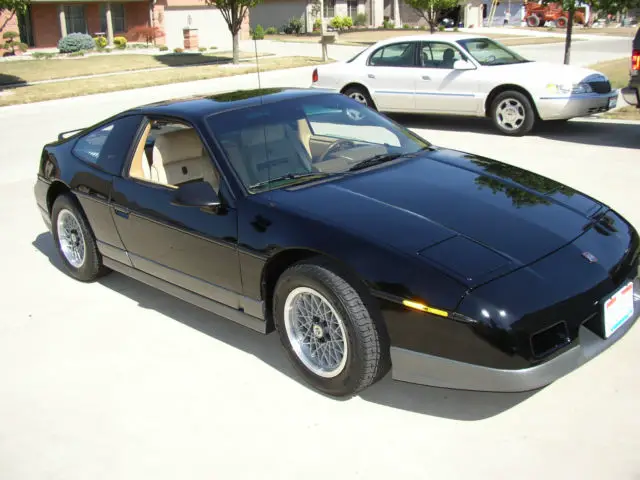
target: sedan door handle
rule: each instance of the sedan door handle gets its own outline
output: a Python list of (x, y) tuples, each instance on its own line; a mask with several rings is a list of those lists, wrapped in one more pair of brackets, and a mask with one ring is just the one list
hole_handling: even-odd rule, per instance
[(114, 206), (113, 209), (114, 207), (115, 214), (123, 218), (128, 219), (129, 217), (129, 211), (125, 209)]
[(423, 78), (421, 79), (426, 80), (431, 80), (431, 78), (429, 76), (425, 75), (421, 77)]
[(371, 78), (375, 78), (375, 75), (370, 73), (369, 75), (368, 73), (368, 77)]

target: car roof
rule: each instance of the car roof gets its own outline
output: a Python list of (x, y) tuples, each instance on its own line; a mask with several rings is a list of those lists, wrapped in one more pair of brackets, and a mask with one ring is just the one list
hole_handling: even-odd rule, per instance
[(320, 95), (330, 95), (336, 93), (319, 89), (291, 88), (263, 88), (259, 89), (236, 90), (208, 95), (195, 95), (170, 99), (139, 106), (128, 110), (123, 113), (139, 113), (166, 116), (176, 116), (196, 120), (208, 115), (244, 107), (248, 107), (266, 103), (278, 102), (290, 99)]
[(373, 46), (378, 46), (391, 43), (395, 43), (401, 41), (443, 41), (452, 43), (460, 40), (479, 39), (489, 39), (489, 37), (482, 35), (478, 35), (459, 33), (438, 33), (430, 34), (405, 35), (400, 35), (376, 42)]

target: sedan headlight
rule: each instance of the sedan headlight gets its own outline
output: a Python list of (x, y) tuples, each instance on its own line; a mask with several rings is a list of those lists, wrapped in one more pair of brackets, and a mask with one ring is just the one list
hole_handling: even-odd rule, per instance
[(576, 84), (549, 84), (546, 86), (547, 90), (553, 93), (564, 94), (579, 94), (590, 93), (593, 91), (590, 85), (586, 83), (578, 83)]

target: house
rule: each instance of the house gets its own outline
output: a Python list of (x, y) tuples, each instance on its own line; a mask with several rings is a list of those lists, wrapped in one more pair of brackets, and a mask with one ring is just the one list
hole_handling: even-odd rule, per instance
[[(319, 0), (263, 0), (260, 4), (251, 9), (251, 27), (255, 28), (258, 24), (265, 28), (274, 27), (280, 30), (282, 26), (288, 23), (291, 18), (296, 18), (302, 20), (303, 32), (311, 32), (315, 20), (322, 8), (324, 18), (329, 22), (334, 16), (350, 16), (354, 22), (359, 15), (364, 14), (366, 18), (365, 27), (376, 27), (381, 26), (386, 18), (394, 21), (397, 27), (401, 27), (405, 23), (414, 26), (424, 25), (426, 22), (408, 5), (402, 0), (324, 0), (321, 7)], [(483, 0), (460, 0), (457, 15), (465, 27), (474, 26), (482, 26), (482, 10)]]
[[(66, 1), (32, 0), (25, 15), (5, 10), (0, 13), (0, 34), (6, 31), (16, 31), (20, 33), (21, 41), (33, 48), (45, 48), (56, 47), (60, 38), (68, 34), (76, 32), (86, 33), (92, 36), (103, 35), (111, 40), (114, 36), (126, 36), (130, 41), (138, 39), (131, 37), (131, 32), (135, 27), (157, 26), (164, 35), (157, 39), (157, 44), (166, 45), (170, 48), (184, 47), (184, 29), (188, 30), (192, 38), (197, 37), (197, 45), (206, 47), (215, 46), (221, 49), (231, 49), (232, 39), (227, 26), (219, 10), (213, 6), (209, 6), (202, 0), (121, 0), (117, 2), (107, 2), (96, 0)], [(249, 19), (247, 15), (241, 29), (241, 38), (249, 38)]]

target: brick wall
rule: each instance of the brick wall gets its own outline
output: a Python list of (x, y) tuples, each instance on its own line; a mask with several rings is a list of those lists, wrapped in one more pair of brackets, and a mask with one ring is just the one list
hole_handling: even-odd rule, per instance
[(60, 37), (59, 19), (56, 4), (38, 4), (34, 3), (31, 7), (32, 28), (35, 46), (37, 48), (56, 47)]

